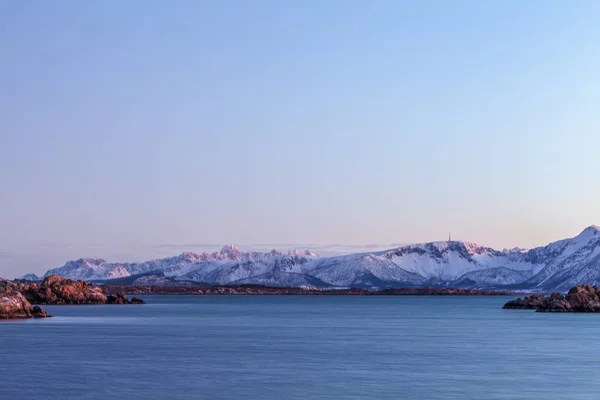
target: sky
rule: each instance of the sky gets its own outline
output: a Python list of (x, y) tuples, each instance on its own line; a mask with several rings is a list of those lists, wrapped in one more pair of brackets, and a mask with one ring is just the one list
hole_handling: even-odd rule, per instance
[(78, 257), (102, 257), (112, 261), (140, 260), (190, 251), (216, 250), (228, 242), (250, 247), (313, 246), (324, 250), (384, 247), (393, 244), (446, 240), (447, 236), (494, 247), (534, 247), (577, 234), (587, 226), (600, 223), (598, 172), (600, 168), (600, 73), (600, 2), (551, 0), (507, 1), (311, 0), (285, 2), (277, 0), (75, 1), (36, 2), (0, 2), (0, 276), (12, 277), (25, 272), (41, 272)]

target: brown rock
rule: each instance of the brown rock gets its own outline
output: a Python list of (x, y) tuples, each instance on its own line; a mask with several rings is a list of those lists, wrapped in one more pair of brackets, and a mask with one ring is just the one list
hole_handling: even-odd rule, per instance
[(535, 294), (530, 296), (523, 299), (519, 298), (508, 302), (502, 307), (505, 309), (536, 309), (542, 304), (544, 300), (544, 295)]
[(125, 294), (121, 292), (116, 294), (111, 294), (107, 296), (107, 304), (128, 304), (129, 302)]
[(50, 317), (46, 311), (39, 306), (37, 305), (36, 305), (32, 307), (32, 309), (31, 313), (33, 318), (43, 318)]
[(554, 292), (550, 296), (543, 301), (541, 305), (537, 308), (536, 312), (570, 312), (574, 311), (570, 303), (564, 298), (562, 294)]
[(35, 318), (40, 318), (49, 316), (45, 311), (38, 306), (32, 307), (31, 303), (19, 292), (12, 289), (11, 285), (5, 284), (0, 285), (0, 319), (12, 319)]
[(55, 305), (78, 304), (145, 304), (143, 300), (135, 298), (130, 302), (124, 293), (111, 294), (107, 299), (102, 288), (90, 283), (79, 280), (75, 281), (58, 276), (54, 275), (45, 278), (41, 283), (24, 283), (8, 281), (0, 279), (0, 318), (39, 318), (49, 316), (40, 306), (33, 306), (30, 304), (51, 304)]
[(529, 297), (521, 298), (506, 303), (503, 308), (513, 308), (536, 309), (537, 312), (600, 312), (600, 291), (597, 287), (590, 285), (580, 285), (570, 289), (565, 297), (560, 293), (553, 293), (549, 296), (545, 298), (540, 295), (533, 295)]
[(55, 304), (59, 305), (66, 304), (105, 304), (107, 300), (101, 287), (80, 280), (76, 281), (54, 275), (44, 279), (40, 284), (34, 283), (27, 285), (22, 285), (21, 291), (30, 302), (36, 304)]
[(129, 301), (126, 295), (123, 292), (119, 292), (115, 294), (110, 294), (107, 298), (107, 304), (146, 304), (144, 301), (138, 298), (134, 297)]
[(574, 312), (600, 312), (600, 298), (598, 290), (595, 286), (587, 285), (582, 285), (571, 288), (565, 298), (570, 303), (571, 307)]

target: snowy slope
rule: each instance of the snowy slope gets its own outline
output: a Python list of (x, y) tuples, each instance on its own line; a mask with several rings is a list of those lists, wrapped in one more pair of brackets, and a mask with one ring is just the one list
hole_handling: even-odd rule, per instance
[(231, 284), (241, 285), (242, 284), (259, 284), (269, 286), (282, 286), (282, 281), (286, 283), (284, 286), (293, 286), (291, 287), (308, 286), (322, 288), (331, 286), (312, 276), (304, 274), (298, 273), (278, 271), (273, 271), (267, 273), (231, 282)]
[(391, 260), (397, 265), (407, 271), (416, 273), (426, 278), (448, 281), (457, 279), (468, 272), (503, 267), (521, 271), (532, 269), (533, 265), (522, 258), (522, 254), (511, 252), (503, 252), (480, 246), (469, 242), (449, 241), (447, 242), (436, 242), (406, 246), (386, 253), (385, 257)]
[(498, 267), (496, 268), (485, 269), (473, 271), (466, 273), (456, 280), (449, 283), (448, 286), (455, 287), (473, 287), (478, 288), (495, 287), (504, 285), (517, 284), (522, 282), (531, 277), (532, 271), (519, 271), (503, 267)]
[(366, 254), (355, 254), (344, 256), (326, 258), (312, 262), (306, 267), (306, 273), (334, 286), (376, 287), (387, 286), (394, 283), (398, 286), (412, 286), (421, 284), (426, 280), (423, 276), (416, 273), (406, 271), (384, 256), (365, 253)]
[(18, 277), (17, 280), (30, 281), (38, 281), (42, 279), (35, 274), (31, 274), (31, 273), (29, 274), (24, 274)]
[(545, 265), (536, 275), (522, 284), (542, 290), (563, 289), (565, 285), (569, 285), (573, 282), (588, 283), (599, 278), (600, 273), (600, 226), (590, 226), (575, 238), (559, 241), (542, 248), (535, 249), (527, 253), (526, 256)]
[(74, 279), (88, 280), (105, 279), (114, 279), (131, 275), (125, 266), (127, 264), (118, 264), (109, 263), (102, 259), (82, 258), (77, 260), (68, 262), (62, 267), (50, 270), (43, 276), (58, 275)]
[(499, 251), (468, 242), (454, 241), (425, 243), (399, 247), (391, 250), (331, 257), (318, 257), (309, 251), (292, 251), (284, 253), (275, 250), (268, 252), (243, 252), (231, 245), (213, 253), (184, 253), (177, 256), (140, 263), (109, 263), (102, 259), (81, 259), (67, 262), (64, 266), (48, 271), (45, 276), (55, 274), (75, 279), (101, 281), (158, 271), (171, 279), (219, 284), (240, 283), (252, 283), (285, 286), (309, 285), (323, 287), (346, 287), (353, 286), (371, 288), (404, 287), (431, 285), (471, 287), (506, 287), (545, 291), (565, 288), (581, 283), (600, 282), (600, 227), (591, 226), (576, 237), (555, 242), (543, 247), (527, 250), (517, 248)]
[[(119, 278), (156, 271), (163, 271), (167, 277), (178, 277), (198, 270), (198, 276), (213, 275), (218, 274), (217, 270), (232, 267), (237, 263), (248, 264), (255, 264), (265, 272), (268, 265), (273, 264), (284, 258), (308, 259), (316, 256), (308, 250), (303, 251), (293, 250), (285, 254), (274, 250), (266, 253), (258, 252), (243, 252), (231, 244), (214, 253), (194, 253), (188, 252), (172, 257), (139, 263), (109, 263), (103, 259), (93, 258), (85, 258), (68, 262), (62, 267), (49, 270), (44, 277), (54, 274), (71, 278), (95, 281)], [(231, 278), (241, 279), (247, 277), (240, 271), (238, 276), (232, 276)], [(232, 273), (239, 269), (233, 268)]]

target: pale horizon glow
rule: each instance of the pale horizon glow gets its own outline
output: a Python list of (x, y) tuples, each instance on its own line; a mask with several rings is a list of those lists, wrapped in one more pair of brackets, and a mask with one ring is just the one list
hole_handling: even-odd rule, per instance
[(0, 88), (0, 277), (13, 277), (26, 272), (42, 273), (79, 257), (100, 257), (112, 261), (137, 261), (194, 251), (215, 250), (226, 244), (287, 243), (303, 247), (350, 249), (446, 240), (450, 230), (453, 238), (495, 248), (536, 247), (579, 234), (587, 226), (600, 223), (598, 172), (600, 81), (600, 2), (588, 1), (422, 1), (310, 0), (292, 3), (271, 0), (222, 2), (181, 0), (176, 8), (164, 2), (107, 0), (102, 2), (7, 2), (0, 4)]

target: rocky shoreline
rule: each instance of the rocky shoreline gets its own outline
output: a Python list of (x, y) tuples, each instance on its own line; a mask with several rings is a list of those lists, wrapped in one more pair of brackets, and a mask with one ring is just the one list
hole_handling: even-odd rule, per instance
[(0, 319), (16, 319), (39, 318), (50, 317), (41, 307), (32, 305), (23, 294), (18, 291), (15, 284), (9, 281), (0, 280)]
[(76, 281), (53, 275), (39, 282), (27, 283), (0, 280), (0, 319), (12, 319), (41, 318), (50, 316), (38, 305), (56, 305), (111, 304), (144, 304), (144, 300), (133, 297), (130, 301), (123, 292), (117, 292), (106, 295), (103, 288), (80, 280)]
[(538, 293), (522, 299), (520, 298), (508, 302), (502, 307), (505, 309), (533, 309), (537, 312), (565, 312), (588, 313), (595, 313), (600, 312), (600, 291), (596, 286), (588, 285), (580, 285), (571, 288), (566, 295), (556, 292), (546, 297)]
[(481, 296), (504, 295), (512, 295), (512, 292), (501, 292), (454, 288), (403, 288), (379, 290), (374, 291), (360, 288), (336, 289), (325, 289), (294, 287), (274, 287), (258, 285), (228, 285), (212, 286), (203, 288), (183, 286), (179, 287), (167, 286), (111, 286), (102, 287), (108, 293), (150, 294), (173, 295), (293, 295), (327, 295), (331, 296), (342, 295), (350, 296), (373, 295), (386, 295), (390, 296), (401, 295), (444, 296)]

